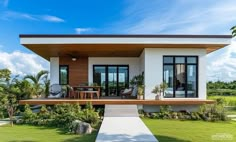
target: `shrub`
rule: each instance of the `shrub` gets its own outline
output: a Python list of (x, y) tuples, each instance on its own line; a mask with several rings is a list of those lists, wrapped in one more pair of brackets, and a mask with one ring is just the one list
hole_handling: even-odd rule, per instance
[(154, 119), (170, 119), (189, 120), (195, 120), (214, 121), (226, 121), (227, 119), (227, 115), (226, 115), (224, 107), (221, 100), (219, 100), (219, 102), (215, 104), (206, 105), (206, 104), (201, 106), (198, 112), (189, 112), (185, 110), (184, 110), (177, 112), (173, 112), (170, 106), (161, 106), (160, 108), (160, 112), (156, 113), (143, 113), (145, 116)]
[(207, 104), (201, 106), (199, 111), (199, 115), (203, 120), (208, 121), (225, 121), (227, 120), (227, 116), (223, 105), (215, 104), (210, 104), (206, 105)]
[(74, 120), (77, 120), (75, 119), (81, 120), (82, 114), (80, 107), (78, 104), (58, 104), (54, 107), (52, 115), (53, 117), (52, 116), (53, 121), (52, 122), (54, 126), (65, 128), (68, 128)]
[(27, 103), (24, 108), (24, 112), (22, 114), (23, 123), (30, 124), (35, 124), (35, 120), (37, 119), (37, 115), (31, 111), (33, 110), (30, 109), (30, 107)]
[(42, 106), (42, 107), (38, 113), (33, 113), (29, 106), (30, 105), (25, 105), (25, 108), (23, 114), (22, 112), (22, 117), (23, 123), (28, 124), (37, 125), (41, 125), (58, 127), (68, 129), (70, 128), (73, 121), (78, 120), (84, 121), (95, 125), (98, 123), (99, 119), (98, 114), (92, 106), (91, 104), (88, 104), (85, 109), (81, 110), (81, 109), (80, 105), (76, 104), (56, 104), (52, 109), (45, 106)]
[(98, 123), (99, 119), (99, 114), (96, 112), (91, 103), (87, 103), (86, 106), (86, 108), (82, 110), (81, 120), (85, 122), (89, 123), (93, 125), (96, 125)]

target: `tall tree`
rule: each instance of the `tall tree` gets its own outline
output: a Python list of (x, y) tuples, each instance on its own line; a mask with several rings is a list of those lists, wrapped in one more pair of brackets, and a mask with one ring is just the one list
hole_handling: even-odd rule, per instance
[(39, 72), (35, 75), (26, 75), (24, 78), (24, 79), (29, 80), (33, 83), (32, 93), (34, 93), (38, 98), (44, 91), (43, 84), (43, 80), (46, 76), (47, 78), (48, 71), (43, 70)]
[(7, 69), (1, 69), (0, 72), (0, 82), (1, 80), (0, 89), (0, 110), (2, 114), (0, 114), (4, 116), (4, 112), (7, 112), (10, 119), (11, 124), (13, 127), (13, 117), (15, 112), (17, 108), (18, 102), (17, 104), (16, 95), (15, 96), (13, 86), (14, 84), (14, 79), (11, 80), (10, 78), (11, 74), (11, 71)]

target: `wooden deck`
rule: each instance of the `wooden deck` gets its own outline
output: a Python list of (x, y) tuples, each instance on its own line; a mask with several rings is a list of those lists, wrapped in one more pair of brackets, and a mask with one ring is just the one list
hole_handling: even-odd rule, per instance
[(146, 100), (128, 99), (30, 99), (28, 100), (21, 100), (20, 99), (19, 104), (23, 105), (25, 104), (34, 105), (38, 105), (42, 104), (49, 105), (59, 104), (66, 103), (73, 103), (73, 104), (77, 103), (81, 105), (85, 105), (87, 102), (91, 102), (94, 105), (116, 104), (128, 104), (147, 105), (195, 105), (208, 104), (212, 104), (216, 101), (211, 100), (193, 99), (172, 99), (154, 100)]

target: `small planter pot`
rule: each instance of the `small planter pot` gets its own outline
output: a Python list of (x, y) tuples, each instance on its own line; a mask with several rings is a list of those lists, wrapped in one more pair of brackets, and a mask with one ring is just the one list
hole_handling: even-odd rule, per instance
[(143, 100), (143, 98), (144, 100), (143, 95), (138, 95), (137, 98), (139, 100)]
[(162, 100), (162, 96), (159, 92), (155, 97), (156, 100)]

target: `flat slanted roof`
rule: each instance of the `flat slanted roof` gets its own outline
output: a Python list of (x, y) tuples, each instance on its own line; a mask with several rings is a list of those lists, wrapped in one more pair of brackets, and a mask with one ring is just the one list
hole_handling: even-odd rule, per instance
[(105, 57), (138, 57), (142, 52), (144, 48), (197, 48), (206, 49), (206, 52), (209, 53), (229, 45), (232, 37), (231, 35), (39, 35), (41, 34), (33, 35), (29, 34), (20, 35), (20, 43), (37, 54), (48, 60), (52, 57), (61, 56), (66, 56), (69, 54), (74, 54), (77, 56)]

